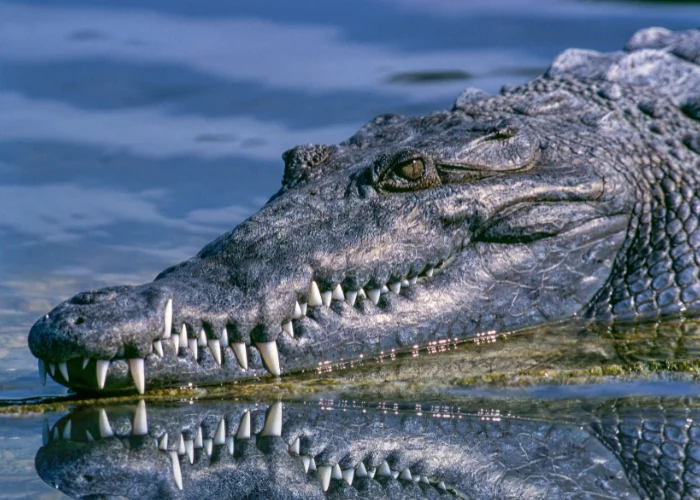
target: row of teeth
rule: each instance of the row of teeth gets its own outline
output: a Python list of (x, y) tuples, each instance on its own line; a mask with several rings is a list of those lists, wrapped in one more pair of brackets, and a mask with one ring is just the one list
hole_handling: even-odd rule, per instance
[[(220, 339), (209, 339), (204, 329), (200, 329), (198, 338), (189, 338), (186, 325), (182, 325), (179, 334), (172, 335), (173, 311), (173, 299), (168, 299), (164, 311), (164, 328), (162, 338), (154, 341), (150, 347), (150, 352), (162, 357), (164, 356), (163, 340), (171, 338), (176, 354), (180, 349), (189, 350), (197, 361), (199, 348), (208, 348), (218, 365), (222, 366), (222, 346), (230, 345), (238, 363), (243, 370), (248, 370), (248, 360), (245, 342), (229, 342), (227, 328), (223, 328)], [(366, 291), (362, 288), (355, 291), (344, 291), (339, 283), (333, 290), (321, 292), (317, 283), (312, 280), (306, 303), (297, 301), (294, 308), (293, 319), (299, 319), (305, 316), (309, 307), (330, 306), (333, 301), (344, 301), (353, 307), (358, 297), (369, 299), (374, 305), (378, 304), (382, 294), (391, 293), (398, 295), (402, 289), (417, 284), (418, 276)], [(278, 349), (276, 341), (256, 342), (255, 346), (260, 353), (266, 369), (274, 376), (279, 376), (281, 372)], [(70, 381), (67, 362), (53, 363), (38, 359), (38, 367), (41, 383), (45, 386), (47, 370), (55, 378), (57, 370), (66, 382)], [(129, 358), (128, 363), (130, 373), (135, 386), (141, 395), (145, 392), (144, 358)], [(95, 364), (98, 389), (104, 389), (110, 361), (97, 359)], [(289, 320), (282, 323), (280, 332), (294, 337), (293, 321)], [(428, 267), (420, 276), (433, 277), (435, 267)], [(82, 370), (88, 366), (91, 358), (83, 358)]]
[[(400, 471), (392, 470), (385, 459), (378, 467), (367, 468), (361, 460), (354, 468), (341, 469), (339, 464), (317, 466), (313, 456), (300, 455), (300, 438), (296, 438), (288, 447), (289, 454), (300, 458), (306, 473), (316, 471), (324, 491), (328, 490), (332, 479), (344, 480), (350, 486), (355, 478), (368, 477), (390, 477), (401, 480), (432, 485), (443, 491), (447, 489), (443, 481), (430, 481), (426, 475), (412, 474), (408, 467)], [(183, 481), (179, 457), (187, 457), (191, 465), (194, 463), (195, 449), (203, 449), (211, 458), (214, 445), (225, 445), (230, 455), (234, 454), (234, 435), (227, 435), (225, 419), (223, 417), (219, 422), (213, 438), (203, 438), (203, 429), (199, 426), (195, 439), (184, 439), (181, 433), (177, 451), (169, 450), (167, 431), (157, 440), (159, 449), (169, 454), (173, 470), (173, 477), (178, 489), (183, 490)], [(282, 402), (271, 405), (262, 430), (257, 436), (264, 437), (269, 436), (282, 437)], [(148, 420), (145, 402), (141, 400), (137, 406), (132, 425), (132, 436), (144, 436), (148, 434)], [(55, 425), (52, 434), (48, 429), (48, 422), (44, 422), (43, 442), (45, 446), (51, 440), (70, 440), (72, 431), (71, 421), (69, 419), (61, 432)], [(235, 438), (239, 440), (251, 439), (251, 413), (246, 410), (242, 415)], [(110, 424), (107, 413), (103, 408), (99, 410), (99, 431), (101, 439), (112, 438), (115, 434)], [(88, 430), (84, 430), (87, 441), (96, 440)]]

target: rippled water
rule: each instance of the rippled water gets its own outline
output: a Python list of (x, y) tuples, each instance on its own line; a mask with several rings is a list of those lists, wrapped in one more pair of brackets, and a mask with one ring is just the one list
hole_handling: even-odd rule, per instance
[[(255, 212), (280, 185), (282, 170), (281, 152), (299, 143), (334, 143), (348, 137), (361, 125), (379, 113), (422, 114), (448, 107), (461, 88), (472, 85), (494, 93), (503, 84), (521, 83), (542, 72), (557, 53), (571, 45), (605, 51), (619, 49), (634, 30), (654, 24), (680, 30), (698, 25), (700, 6), (691, 4), (497, 0), (489, 2), (393, 0), (348, 2), (300, 1), (208, 2), (152, 1), (91, 2), (77, 1), (0, 2), (0, 400), (62, 395), (65, 389), (51, 382), (44, 388), (39, 385), (35, 361), (26, 347), (26, 333), (38, 316), (79, 291), (115, 284), (135, 284), (152, 280), (160, 270), (194, 254), (201, 246)], [(11, 498), (61, 497), (36, 476), (32, 457), (41, 444), (41, 418), (0, 419), (0, 496)]]

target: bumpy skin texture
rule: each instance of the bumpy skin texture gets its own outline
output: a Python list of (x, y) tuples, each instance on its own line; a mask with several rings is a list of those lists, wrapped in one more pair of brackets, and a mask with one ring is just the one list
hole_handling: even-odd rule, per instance
[[(144, 358), (147, 387), (228, 381), (258, 375), (263, 367), (276, 372), (258, 351), (261, 343), (276, 342), (282, 371), (292, 371), (443, 339), (470, 338), (479, 332), (517, 329), (580, 315), (608, 319), (671, 314), (700, 309), (700, 236), (697, 180), (700, 169), (700, 31), (677, 32), (652, 27), (634, 35), (623, 52), (605, 54), (573, 49), (558, 56), (544, 76), (491, 97), (471, 88), (461, 94), (452, 110), (421, 117), (379, 116), (338, 146), (305, 145), (286, 152), (283, 187), (258, 213), (205, 247), (196, 257), (161, 273), (152, 284), (83, 293), (60, 305), (34, 325), (28, 339), (33, 354), (48, 363), (63, 363), (66, 374), (54, 369), (56, 380), (77, 390), (96, 390), (95, 360), (110, 360), (105, 389), (133, 388), (126, 359)], [(304, 315), (295, 314), (295, 304), (313, 303), (314, 282), (321, 292), (343, 291), (324, 305), (310, 306)], [(171, 340), (185, 325), (190, 340), (202, 335), (197, 355)], [(249, 368), (242, 369), (228, 343), (245, 344)], [(225, 333), (221, 367), (207, 346)], [(172, 299), (172, 328), (164, 333), (164, 310)], [(160, 340), (165, 354), (149, 353), (152, 343)], [(380, 296), (368, 292), (388, 286)]]
[[(36, 457), (36, 469), (44, 481), (74, 498), (99, 498), (108, 494), (116, 498), (251, 498), (278, 499), (309, 498), (360, 499), (462, 498), (537, 499), (592, 498), (636, 499), (647, 495), (628, 479), (628, 473), (617, 455), (600, 440), (588, 425), (514, 417), (484, 410), (475, 414), (458, 414), (454, 408), (444, 414), (425, 405), (424, 412), (350, 408), (284, 405), (279, 435), (263, 437), (271, 412), (238, 404), (206, 402), (179, 408), (147, 407), (148, 433), (134, 437), (134, 408), (108, 409), (105, 415), (115, 436), (100, 438), (99, 410), (77, 411), (57, 422)], [(250, 411), (251, 437), (238, 437), (245, 411)], [(193, 443), (193, 464), (182, 450), (178, 452), (180, 437)], [(322, 469), (328, 474), (335, 467), (346, 480), (331, 476), (324, 489)], [(228, 443), (216, 444), (222, 420)], [(179, 467), (182, 475), (181, 489), (174, 478), (173, 467)], [(663, 485), (661, 470), (649, 479)], [(303, 459), (313, 459), (315, 464), (305, 471)], [(370, 473), (375, 469), (374, 477), (362, 476), (360, 466)], [(166, 432), (168, 445), (159, 447)], [(196, 437), (201, 428), (201, 443)]]

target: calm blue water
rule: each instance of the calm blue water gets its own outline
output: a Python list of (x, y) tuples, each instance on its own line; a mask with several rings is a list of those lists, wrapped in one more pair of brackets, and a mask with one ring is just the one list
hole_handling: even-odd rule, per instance
[[(461, 88), (472, 85), (495, 93), (502, 84), (518, 84), (543, 71), (555, 55), (571, 45), (605, 51), (619, 49), (635, 30), (654, 24), (680, 30), (700, 25), (700, 8), (697, 4), (498, 0), (480, 1), (358, 0), (351, 2), (261, 0), (251, 1), (55, 1), (0, 2), (0, 399), (60, 394), (65, 390), (52, 382), (40, 388), (35, 361), (26, 347), (26, 334), (36, 318), (78, 291), (110, 285), (149, 282), (162, 269), (193, 255), (199, 248), (255, 211), (280, 185), (283, 166), (280, 153), (298, 143), (337, 143), (378, 113), (421, 114), (448, 107)], [(37, 419), (1, 420), (0, 453), (11, 454), (0, 465), (0, 496), (7, 498), (52, 498), (57, 495), (32, 474), (32, 457), (42, 429)], [(415, 75), (454, 71), (452, 79), (420, 79)], [(18, 483), (18, 469), (32, 478)]]

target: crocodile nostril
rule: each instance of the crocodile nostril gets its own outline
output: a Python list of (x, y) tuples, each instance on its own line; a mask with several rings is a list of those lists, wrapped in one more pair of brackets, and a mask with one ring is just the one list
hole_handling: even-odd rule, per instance
[(77, 325), (83, 324), (85, 321), (83, 317), (79, 317), (75, 320), (74, 324)]

